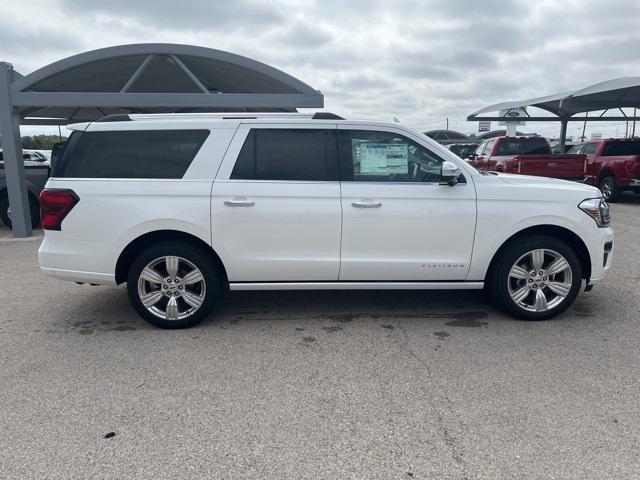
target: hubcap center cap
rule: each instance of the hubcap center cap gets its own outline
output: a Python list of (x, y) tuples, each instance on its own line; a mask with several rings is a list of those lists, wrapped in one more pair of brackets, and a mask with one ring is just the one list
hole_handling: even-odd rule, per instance
[(165, 291), (166, 296), (172, 297), (170, 296), (180, 297), (182, 288), (181, 283), (181, 279), (177, 278), (173, 280), (169, 278), (165, 278), (163, 288)]

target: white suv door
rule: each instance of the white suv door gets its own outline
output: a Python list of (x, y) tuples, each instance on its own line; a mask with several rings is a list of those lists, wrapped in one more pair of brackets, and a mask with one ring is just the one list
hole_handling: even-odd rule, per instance
[(226, 154), (213, 186), (211, 208), (212, 244), (225, 265), (230, 282), (337, 281), (340, 259), (341, 219), (340, 192), (335, 124), (314, 125), (257, 123), (253, 124), (241, 124)]
[(471, 259), (476, 219), (476, 194), (470, 178), (454, 186), (440, 185), (439, 178), (443, 159), (415, 139), (408, 139), (405, 132), (364, 126), (338, 125), (339, 140), (343, 218), (340, 281), (366, 281), (370, 280), (403, 281), (442, 281), (465, 280)]

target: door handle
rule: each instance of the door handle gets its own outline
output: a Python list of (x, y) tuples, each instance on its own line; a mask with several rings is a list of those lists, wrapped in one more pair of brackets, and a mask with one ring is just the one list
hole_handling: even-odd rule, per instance
[(235, 199), (231, 200), (226, 200), (224, 201), (224, 205), (234, 207), (251, 207), (255, 205), (255, 202), (250, 200), (244, 199)]
[(381, 207), (382, 203), (383, 202), (377, 201), (354, 201), (353, 203), (352, 201), (352, 206), (358, 208), (377, 208)]

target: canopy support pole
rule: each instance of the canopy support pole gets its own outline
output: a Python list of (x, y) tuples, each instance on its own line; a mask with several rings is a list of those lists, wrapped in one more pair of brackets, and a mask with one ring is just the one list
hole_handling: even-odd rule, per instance
[(561, 122), (560, 139), (560, 144), (563, 152), (566, 143), (567, 131), (568, 121), (564, 118)]
[(4, 165), (11, 216), (12, 229), (15, 237), (20, 238), (25, 238), (32, 235), (31, 215), (25, 179), (23, 156), (19, 127), (20, 117), (13, 107), (10, 89), (13, 76), (13, 66), (5, 62), (0, 62), (0, 137), (2, 141)]

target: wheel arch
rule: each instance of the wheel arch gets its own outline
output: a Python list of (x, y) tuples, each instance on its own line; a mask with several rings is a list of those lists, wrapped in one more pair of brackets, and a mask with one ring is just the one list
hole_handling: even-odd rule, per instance
[(209, 254), (223, 276), (223, 281), (227, 281), (227, 275), (226, 270), (219, 256), (211, 246), (196, 236), (188, 233), (174, 230), (156, 230), (141, 235), (130, 242), (122, 251), (117, 259), (115, 271), (115, 280), (117, 285), (125, 283), (129, 269), (132, 263), (139, 254), (147, 248), (157, 243), (173, 241), (177, 242), (188, 243), (198, 247), (204, 252)]
[(610, 176), (614, 178), (614, 183), (615, 181), (615, 174), (613, 170), (610, 166), (606, 166), (602, 168), (598, 174), (598, 186), (604, 177)]
[(580, 262), (582, 270), (582, 277), (587, 280), (591, 275), (591, 258), (587, 247), (580, 237), (572, 231), (566, 228), (556, 225), (546, 224), (533, 226), (524, 229), (517, 232), (507, 239), (502, 244), (494, 254), (487, 270), (485, 280), (488, 279), (499, 257), (510, 244), (524, 237), (532, 235), (545, 235), (556, 238), (563, 241), (573, 248)]

